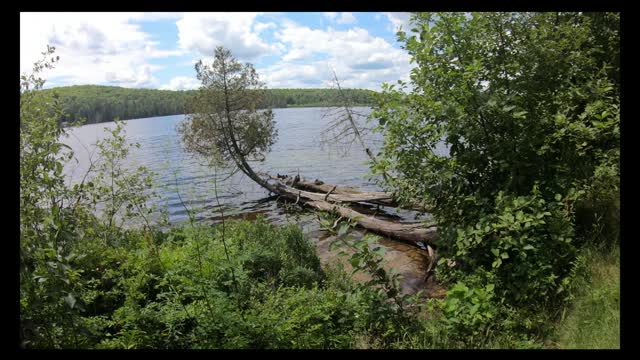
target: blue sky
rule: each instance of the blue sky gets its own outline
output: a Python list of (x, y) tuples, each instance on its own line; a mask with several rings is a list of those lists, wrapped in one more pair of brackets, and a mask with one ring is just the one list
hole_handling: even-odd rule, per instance
[(410, 68), (409, 57), (396, 40), (395, 29), (408, 26), (409, 13), (317, 13), (305, 12), (283, 13), (119, 13), (21, 13), (20, 24), (21, 47), (20, 56), (21, 72), (28, 72), (48, 43), (55, 46), (60, 60), (55, 69), (46, 71), (47, 87), (87, 84), (111, 85), (135, 88), (192, 89), (198, 86), (193, 65), (197, 60), (210, 61), (215, 47), (221, 45), (229, 48), (240, 61), (253, 63), (262, 79), (270, 88), (296, 88), (327, 87), (334, 69), (344, 87), (379, 89), (382, 83), (408, 79)]

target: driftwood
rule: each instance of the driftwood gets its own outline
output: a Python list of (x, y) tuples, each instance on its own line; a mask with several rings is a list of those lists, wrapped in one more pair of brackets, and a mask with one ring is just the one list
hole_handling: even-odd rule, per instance
[(299, 202), (307, 206), (323, 211), (336, 211), (340, 216), (354, 220), (361, 226), (376, 233), (421, 246), (421, 245), (432, 244), (437, 237), (437, 230), (435, 226), (426, 228), (420, 224), (413, 224), (399, 223), (385, 220), (366, 215), (341, 204), (346, 203), (362, 201), (366, 201), (382, 196), (376, 195), (377, 196), (358, 194), (343, 194), (339, 195), (331, 193), (332, 188), (325, 194), (315, 193), (301, 190), (285, 185), (284, 181), (280, 181), (273, 187), (276, 193), (293, 201)]
[(332, 193), (330, 188), (326, 194), (322, 194), (293, 188), (283, 184), (282, 186), (286, 186), (290, 191), (310, 200), (319, 200), (333, 202), (349, 203), (368, 202), (379, 200), (390, 199), (386, 194), (370, 193), (351, 194), (347, 193), (340, 194)]
[[(320, 181), (310, 181), (300, 178), (299, 176), (293, 177), (282, 175), (274, 177), (267, 174), (263, 174), (270, 178), (303, 190), (350, 196), (351, 202), (365, 202), (373, 204), (391, 207), (397, 207), (420, 212), (425, 212), (429, 210), (417, 204), (405, 206), (401, 206), (393, 198), (392, 194), (384, 192), (364, 192), (354, 188), (348, 187), (339, 187), (335, 185), (326, 184)], [(363, 200), (358, 200), (359, 196), (364, 196)]]
[(349, 218), (357, 222), (361, 226), (376, 233), (417, 245), (422, 246), (433, 243), (437, 238), (437, 231), (435, 226), (426, 228), (419, 224), (406, 224), (387, 221), (360, 213), (350, 208), (336, 204), (332, 204), (325, 201), (310, 201), (305, 204), (324, 211), (335, 211), (344, 217)]

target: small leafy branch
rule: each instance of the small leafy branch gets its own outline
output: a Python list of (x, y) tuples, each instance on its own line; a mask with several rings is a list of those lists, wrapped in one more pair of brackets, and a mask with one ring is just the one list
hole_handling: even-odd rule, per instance
[[(356, 240), (349, 234), (349, 230), (357, 225), (355, 220), (348, 219), (343, 222), (341, 217), (335, 218), (335, 215), (331, 214), (320, 218), (321, 227), (338, 237), (330, 244), (330, 251), (336, 251), (341, 245), (345, 245), (354, 252), (349, 258), (349, 262), (353, 268), (352, 274), (359, 272), (370, 275), (371, 279), (362, 285), (366, 288), (375, 288), (378, 294), (384, 296), (394, 304), (396, 305), (399, 312), (403, 310), (409, 296), (402, 294), (400, 284), (401, 275), (394, 271), (388, 272), (383, 268), (385, 252), (383, 248), (374, 244), (379, 240), (378, 236), (367, 234), (360, 240)], [(340, 250), (337, 255), (344, 256), (350, 255), (344, 250)]]

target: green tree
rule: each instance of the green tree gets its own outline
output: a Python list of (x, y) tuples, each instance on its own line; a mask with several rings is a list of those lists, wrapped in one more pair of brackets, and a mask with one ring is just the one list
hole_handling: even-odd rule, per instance
[[(114, 241), (109, 240), (126, 238), (125, 231), (112, 225), (116, 214), (127, 219), (144, 221), (147, 229), (138, 233), (150, 244), (152, 230), (147, 219), (149, 211), (146, 205), (151, 185), (150, 173), (143, 168), (122, 170), (122, 162), (127, 156), (129, 147), (125, 140), (120, 122), (108, 138), (98, 143), (100, 159), (91, 163), (82, 181), (71, 186), (67, 182), (64, 166), (75, 156), (70, 148), (62, 142), (66, 130), (58, 125), (63, 114), (59, 99), (55, 93), (41, 90), (45, 81), (38, 76), (45, 69), (53, 67), (58, 57), (53, 58), (54, 48), (48, 47), (43, 59), (35, 64), (33, 74), (21, 76), (20, 89), (20, 332), (21, 346), (35, 348), (80, 347), (90, 341), (86, 335), (92, 325), (83, 317), (89, 297), (97, 298), (89, 288), (98, 281), (92, 275), (102, 266), (82, 266), (86, 258), (99, 259), (105, 249), (96, 244), (114, 245)], [(106, 205), (107, 218), (100, 222), (95, 210), (98, 204)]]
[(259, 105), (265, 101), (264, 85), (259, 80), (258, 75), (251, 64), (240, 64), (232, 55), (230, 51), (222, 47), (215, 49), (213, 65), (205, 65), (201, 61), (196, 64), (197, 77), (203, 84), (190, 104), (190, 115), (179, 125), (178, 129), (186, 150), (218, 164), (230, 164), (264, 187), (269, 185), (255, 173), (248, 162), (263, 161), (277, 136), (272, 110), (258, 110)]
[[(374, 173), (392, 173), (398, 176), (386, 179), (384, 186), (396, 192), (406, 201), (416, 198), (426, 200), (439, 222), (440, 244), (443, 253), (457, 264), (456, 268), (469, 272), (484, 268), (495, 273), (503, 284), (499, 289), (519, 303), (549, 299), (569, 281), (565, 278), (575, 255), (574, 212), (577, 203), (581, 208), (591, 201), (613, 201), (619, 197), (619, 13), (583, 13), (420, 13), (412, 16), (413, 34), (398, 32), (399, 38), (417, 66), (411, 72), (411, 90), (400, 80), (398, 86), (385, 84), (373, 114), (386, 138), (380, 161), (372, 167)], [(449, 154), (441, 152), (443, 143)]]

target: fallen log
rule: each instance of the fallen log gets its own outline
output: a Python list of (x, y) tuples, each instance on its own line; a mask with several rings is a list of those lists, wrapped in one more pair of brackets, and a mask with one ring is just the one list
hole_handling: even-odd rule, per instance
[(285, 187), (291, 192), (311, 200), (319, 200), (333, 202), (349, 203), (368, 202), (372, 202), (372, 201), (389, 199), (388, 195), (384, 193), (367, 193), (351, 194), (347, 193), (343, 194), (337, 194), (329, 189), (327, 193), (324, 194), (297, 189), (284, 184), (280, 182), (279, 186)]
[[(393, 222), (365, 215), (339, 203), (332, 203), (324, 200), (325, 195), (304, 191), (290, 187), (281, 183), (277, 183), (274, 187), (278, 194), (293, 201), (298, 201), (307, 206), (323, 211), (334, 211), (343, 217), (351, 219), (364, 228), (379, 234), (407, 242), (420, 246), (431, 244), (437, 239), (437, 229), (435, 226), (429, 227), (425, 227), (421, 224), (410, 224)], [(333, 194), (328, 195), (329, 199)]]
[(350, 208), (322, 201), (310, 201), (305, 204), (324, 211), (335, 211), (342, 216), (356, 221), (360, 226), (379, 234), (418, 245), (422, 247), (428, 244), (432, 244), (437, 238), (437, 230), (435, 226), (427, 228), (419, 224), (406, 224), (387, 221), (362, 214)]
[[(348, 187), (339, 187), (335, 185), (326, 184), (319, 181), (309, 181), (297, 176), (295, 178), (286, 175), (274, 177), (267, 174), (263, 174), (274, 180), (276, 180), (283, 184), (292, 186), (299, 189), (311, 191), (327, 193), (330, 192), (337, 195), (362, 195), (367, 197), (368, 199), (360, 201), (384, 206), (393, 207), (400, 207), (409, 210), (421, 212), (429, 212), (424, 207), (417, 204), (414, 204), (406, 206), (400, 206), (397, 201), (394, 200), (392, 194), (384, 192), (364, 192), (354, 188)], [(358, 199), (355, 196), (350, 199)]]

